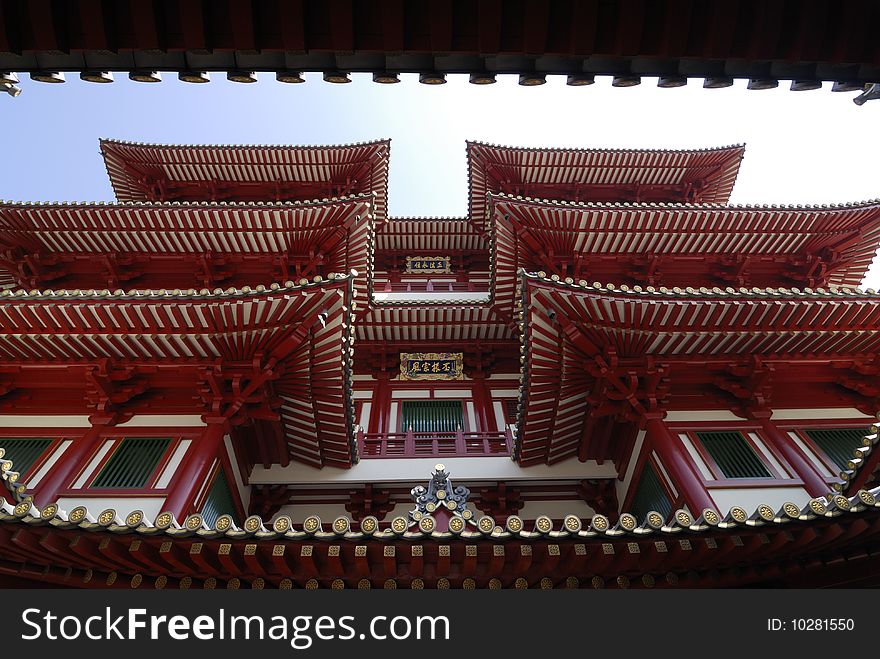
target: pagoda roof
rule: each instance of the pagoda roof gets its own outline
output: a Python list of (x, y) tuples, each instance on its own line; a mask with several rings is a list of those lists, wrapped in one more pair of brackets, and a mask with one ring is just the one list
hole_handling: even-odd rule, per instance
[(657, 365), (696, 358), (700, 361), (760, 356), (781, 361), (794, 357), (811, 359), (880, 353), (880, 294), (844, 288), (835, 291), (786, 289), (679, 289), (602, 286), (523, 272), (521, 280), (524, 367), (520, 391), (520, 422), (514, 448), (515, 458), (525, 462), (560, 460), (577, 452), (595, 376), (584, 364), (613, 360), (651, 360)]
[[(356, 271), (355, 288), (360, 295), (367, 296), (372, 269), (371, 247), (373, 228), (371, 212), (373, 195), (360, 195), (350, 198), (288, 203), (203, 203), (188, 202), (144, 203), (0, 203), (0, 251), (19, 249), (28, 256), (37, 255), (43, 262), (47, 256), (64, 255), (96, 263), (94, 256), (119, 257), (143, 255), (201, 258), (207, 255), (225, 257), (247, 255), (272, 255), (282, 259), (296, 255), (308, 258), (320, 253), (324, 272)], [(30, 285), (17, 280), (21, 264), (16, 261), (5, 262), (0, 258), (0, 272), (7, 279), (22, 286)], [(272, 259), (262, 259), (264, 281), (272, 281), (275, 264)], [(194, 279), (192, 272), (197, 266), (185, 267), (183, 280), (190, 285)], [(162, 271), (164, 262), (151, 262), (151, 269)]]
[(469, 178), (469, 217), (479, 231), (487, 233), (487, 194), (500, 192), (538, 197), (584, 201), (698, 201), (704, 203), (725, 203), (729, 200), (744, 152), (744, 144), (708, 149), (677, 150), (641, 149), (532, 148), (499, 146), (468, 140), (467, 147)]
[(374, 212), (379, 223), (385, 220), (387, 209), (390, 140), (325, 146), (259, 145), (161, 145), (102, 139), (100, 143), (111, 184), (119, 201), (207, 200), (212, 201), (231, 199), (272, 201), (314, 199), (372, 193), (376, 198)]
[[(584, 268), (612, 272), (619, 279), (640, 268), (647, 279), (650, 258), (658, 259), (659, 280), (677, 278), (682, 285), (718, 284), (724, 275), (732, 279), (737, 268), (753, 267), (754, 275), (778, 283), (811, 285), (811, 278), (832, 286), (858, 286), (865, 276), (880, 245), (880, 200), (827, 206), (729, 206), (698, 204), (625, 204), (560, 202), (490, 194), (488, 199), (493, 242), (494, 293), (496, 304), (507, 309), (512, 307), (518, 268), (536, 266), (556, 271), (553, 259), (577, 260)], [(624, 260), (628, 256), (634, 257), (634, 263)]]
[(392, 217), (376, 234), (376, 250), (416, 253), (424, 253), (434, 251), (439, 255), (447, 254), (451, 251), (469, 251), (488, 250), (488, 243), (466, 218), (426, 217)]
[[(315, 465), (349, 466), (357, 459), (351, 414), (351, 302), (354, 275), (329, 275), (327, 279), (263, 287), (208, 291), (31, 291), (0, 291), (0, 364), (26, 364), (28, 369), (108, 361), (118, 365), (146, 363), (161, 368), (197, 368), (215, 384), (236, 364), (246, 365), (254, 372), (246, 378), (241, 395), (250, 395), (261, 382), (270, 381), (280, 401), (279, 418), (293, 459)], [(216, 400), (230, 419), (243, 405), (234, 394), (230, 402), (221, 397)], [(215, 386), (208, 397), (221, 395)], [(220, 359), (223, 366), (213, 370)]]
[[(734, 505), (726, 515), (707, 509), (697, 517), (679, 509), (667, 520), (657, 512), (648, 512), (643, 520), (624, 512), (615, 524), (598, 514), (588, 519), (566, 514), (558, 530), (552, 517), (540, 515), (531, 526), (512, 514), (501, 527), (488, 515), (441, 531), (430, 513), (415, 522), (398, 516), (383, 528), (375, 517), (368, 516), (356, 524), (346, 516), (335, 518), (327, 531), (317, 515), (309, 515), (297, 529), (289, 516), (280, 516), (270, 524), (254, 514), (238, 526), (229, 515), (221, 515), (210, 528), (199, 513), (179, 522), (166, 511), (149, 520), (138, 510), (121, 517), (114, 509), (90, 510), (81, 505), (66, 511), (53, 502), (39, 510), (30, 498), (0, 499), (0, 573), (15, 575), (22, 565), (43, 566), (40, 578), (59, 584), (89, 583), (97, 574), (110, 587), (123, 577), (119, 587), (140, 587), (145, 575), (161, 589), (171, 580), (181, 588), (191, 587), (194, 575), (205, 589), (216, 587), (216, 573), (229, 581), (226, 587), (237, 588), (242, 578), (253, 580), (252, 587), (263, 588), (267, 581), (282, 588), (291, 588), (296, 577), (308, 588), (320, 587), (317, 576), (336, 589), (355, 586), (369, 588), (371, 580), (398, 576), (396, 552), (417, 544), (419, 561), (437, 562), (444, 553), (433, 549), (438, 542), (446, 546), (445, 563), (472, 562), (466, 573), (475, 576), (474, 563), (494, 560), (493, 580), (480, 577), (483, 587), (502, 588), (501, 577), (517, 588), (528, 587), (527, 575), (546, 588), (558, 582), (574, 588), (580, 584), (574, 574), (591, 574), (593, 588), (604, 586), (605, 579), (616, 579), (618, 587), (629, 587), (631, 576), (642, 577), (636, 586), (653, 587), (655, 571), (675, 576), (674, 571), (698, 572), (715, 580), (730, 567), (741, 571), (729, 575), (734, 584), (742, 582), (741, 564), (773, 564), (776, 552), (784, 552), (787, 559), (805, 558), (827, 570), (827, 560), (857, 555), (876, 538), (880, 488), (859, 490), (852, 497), (832, 493), (800, 505), (785, 503), (777, 510), (763, 503), (753, 511)], [(298, 558), (294, 571), (284, 557), (287, 548)], [(3, 479), (15, 472), (7, 460), (0, 465)], [(460, 586), (473, 588), (477, 582), (472, 578)], [(502, 545), (512, 550), (509, 563)], [(869, 441), (877, 442), (876, 429)]]
[(488, 304), (488, 299), (482, 303), (412, 299), (406, 301), (378, 302), (354, 325), (358, 341), (391, 341), (395, 342), (416, 341), (462, 341), (511, 339), (514, 335), (508, 325), (496, 316)]

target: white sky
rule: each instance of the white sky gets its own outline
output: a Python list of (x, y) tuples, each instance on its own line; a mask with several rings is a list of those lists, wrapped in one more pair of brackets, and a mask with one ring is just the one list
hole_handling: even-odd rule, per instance
[[(731, 201), (735, 203), (780, 204), (818, 204), (852, 202), (880, 197), (876, 162), (880, 148), (880, 100), (855, 107), (852, 93), (832, 94), (828, 89), (792, 93), (784, 80), (776, 90), (747, 91), (742, 80), (729, 89), (703, 90), (696, 79), (682, 89), (657, 89), (655, 79), (645, 79), (640, 87), (612, 89), (609, 78), (599, 78), (593, 87), (570, 88), (561, 77), (551, 77), (543, 87), (518, 87), (515, 76), (500, 76), (497, 85), (474, 86), (462, 75), (449, 76), (448, 84), (436, 87), (419, 85), (415, 75), (404, 75), (402, 83), (392, 86), (373, 84), (367, 74), (357, 74), (348, 86), (324, 83), (318, 74), (308, 74), (305, 85), (282, 85), (267, 73), (254, 85), (232, 84), (216, 74), (209, 85), (183, 84), (170, 73), (160, 85), (135, 84), (119, 75), (113, 85), (94, 85), (74, 79), (59, 87), (23, 80), (20, 98), (0, 97), (0, 123), (16, 128), (3, 134), (7, 157), (0, 159), (0, 198), (22, 200), (113, 199), (97, 149), (98, 137), (172, 143), (242, 143), (329, 144), (391, 137), (390, 214), (434, 216), (467, 214), (465, 139), (517, 146), (665, 148), (703, 148), (745, 142), (746, 153)], [(876, 262), (864, 286), (880, 289), (880, 270)]]

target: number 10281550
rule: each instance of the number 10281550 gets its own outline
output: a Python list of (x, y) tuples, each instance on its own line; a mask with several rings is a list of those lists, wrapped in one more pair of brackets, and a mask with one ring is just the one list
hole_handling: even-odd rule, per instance
[(789, 619), (769, 618), (767, 621), (767, 627), (768, 631), (853, 631), (855, 627), (855, 621), (851, 618), (793, 618)]

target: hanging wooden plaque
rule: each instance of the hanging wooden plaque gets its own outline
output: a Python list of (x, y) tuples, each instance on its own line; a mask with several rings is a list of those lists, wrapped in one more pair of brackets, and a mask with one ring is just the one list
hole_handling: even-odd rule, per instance
[(463, 353), (400, 353), (400, 371), (402, 380), (463, 380)]

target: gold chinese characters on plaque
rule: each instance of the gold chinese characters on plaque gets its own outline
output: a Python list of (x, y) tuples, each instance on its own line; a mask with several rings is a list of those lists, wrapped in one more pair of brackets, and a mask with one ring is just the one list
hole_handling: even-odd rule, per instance
[(400, 353), (400, 371), (402, 380), (463, 380), (463, 353)]
[(405, 273), (408, 274), (420, 273), (439, 274), (448, 274), (452, 272), (451, 267), (451, 257), (447, 256), (428, 257), (418, 256), (406, 256)]

